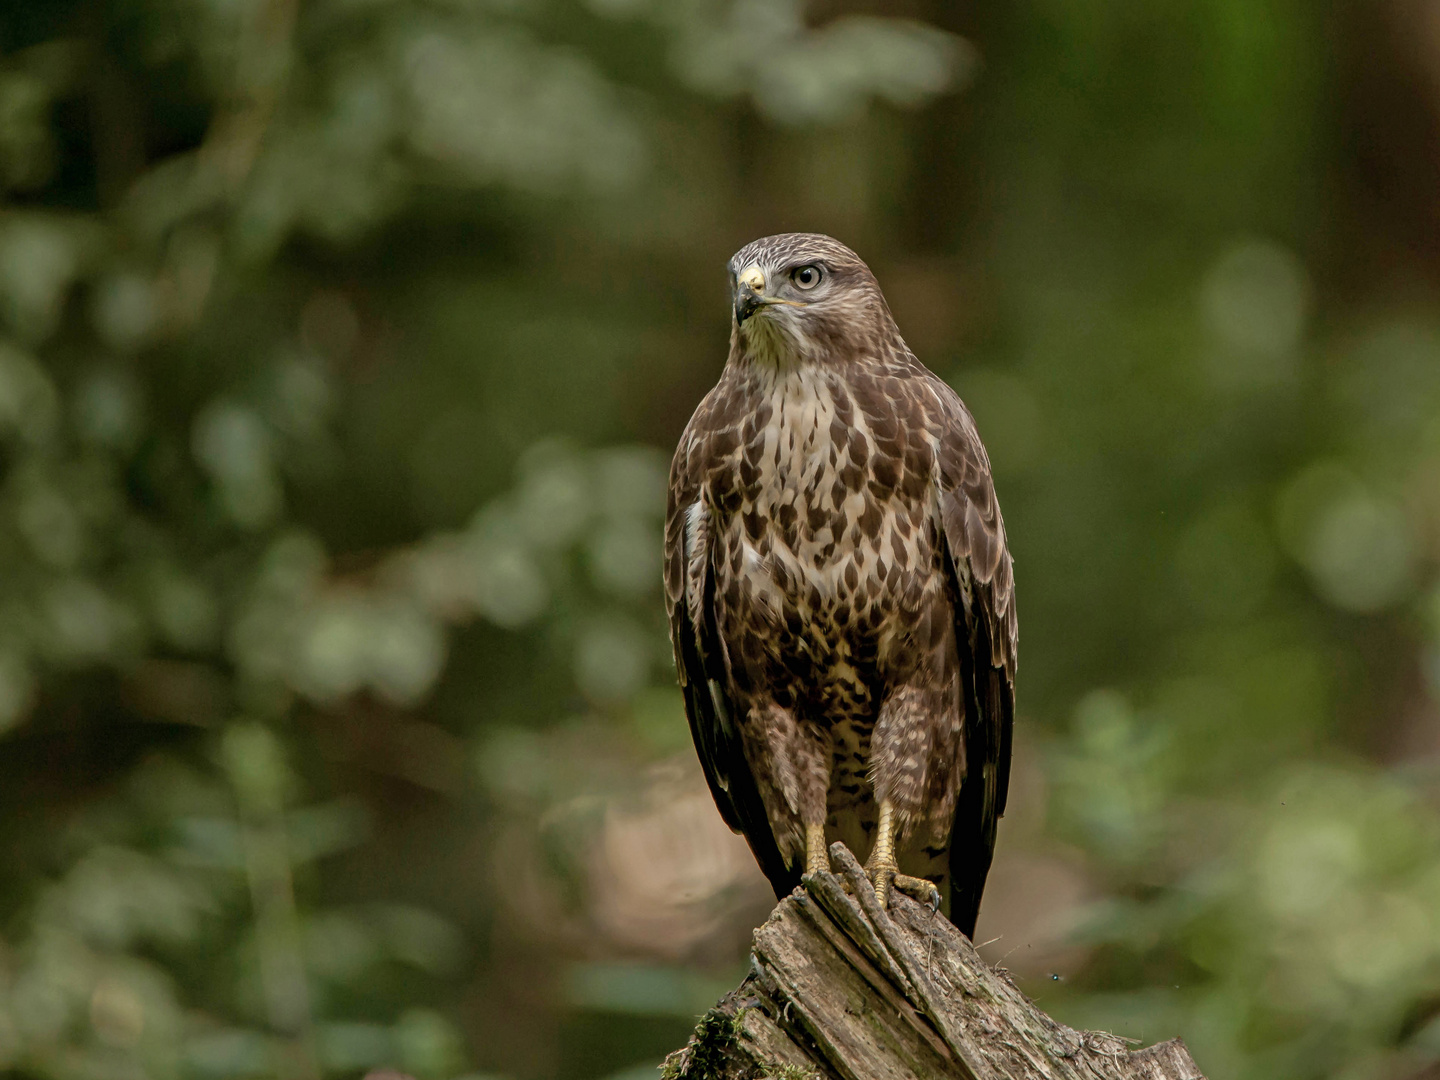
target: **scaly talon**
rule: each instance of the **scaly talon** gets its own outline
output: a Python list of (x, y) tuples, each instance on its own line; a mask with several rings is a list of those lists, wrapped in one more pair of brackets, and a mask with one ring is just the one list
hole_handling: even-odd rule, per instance
[(824, 824), (805, 824), (806, 849), (806, 875), (812, 875), (823, 872), (830, 873), (831, 869), (828, 850), (825, 840)]
[(895, 823), (893, 805), (887, 801), (881, 801), (876, 841), (865, 867), (866, 872), (873, 885), (882, 908), (888, 909), (889, 894), (892, 887), (931, 907), (933, 912), (939, 910), (941, 900), (938, 888), (928, 880), (900, 873), (894, 854)]
[(876, 894), (877, 899), (882, 910), (888, 910), (889, 904), (889, 891), (896, 873), (891, 867), (881, 867), (875, 868), (867, 867), (867, 873), (870, 878)]
[(881, 908), (888, 909), (889, 891), (899, 872), (894, 856), (894, 816), (893, 805), (888, 801), (882, 801), (880, 805), (876, 841), (864, 868), (872, 883)]
[(941, 897), (937, 886), (927, 879), (896, 873), (892, 883), (894, 888), (905, 893), (931, 909), (932, 913), (938, 912), (941, 905)]

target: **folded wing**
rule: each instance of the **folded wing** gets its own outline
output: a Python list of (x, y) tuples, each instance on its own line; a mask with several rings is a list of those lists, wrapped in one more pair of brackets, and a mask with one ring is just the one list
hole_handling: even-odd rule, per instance
[(957, 613), (957, 633), (963, 682), (966, 771), (957, 797), (950, 852), (951, 921), (968, 936), (972, 936), (994, 850), (998, 819), (1005, 810), (1011, 761), (1018, 632), (1012, 560), (1007, 548), (1004, 524), (995, 495), (988, 458), (968, 410), (950, 387), (931, 375), (939, 415), (934, 429), (939, 437), (939, 507)]
[(715, 607), (710, 514), (703, 501), (697, 463), (705, 460), (703, 441), (687, 430), (672, 465), (665, 536), (665, 585), (671, 637), (690, 730), (710, 790), (727, 826), (745, 836), (759, 865), (780, 898), (799, 885), (799, 869), (790, 867), (780, 852), (743, 748), (734, 703), (730, 695), (729, 661), (718, 632)]

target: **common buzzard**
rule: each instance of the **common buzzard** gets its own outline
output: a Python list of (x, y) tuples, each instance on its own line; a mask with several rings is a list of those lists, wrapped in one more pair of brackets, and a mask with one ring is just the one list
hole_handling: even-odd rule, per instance
[(754, 241), (729, 260), (734, 313), (727, 364), (686, 427), (671, 466), (665, 539), (665, 584), (672, 640), (691, 730), (711, 791), (725, 822), (745, 836), (778, 897), (794, 889), (803, 874), (829, 869), (828, 843), (841, 839), (861, 858), (883, 904), (891, 886), (944, 903), (955, 926), (972, 935), (1008, 789), (1017, 647), (1013, 569), (986, 452), (961, 398), (907, 349), (871, 270), (849, 248), (822, 234), (785, 234)]

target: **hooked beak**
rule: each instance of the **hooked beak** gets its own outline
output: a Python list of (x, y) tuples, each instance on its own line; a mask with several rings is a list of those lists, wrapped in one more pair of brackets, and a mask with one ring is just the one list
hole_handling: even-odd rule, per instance
[(735, 316), (737, 325), (742, 324), (760, 308), (778, 305), (797, 307), (809, 306), (804, 302), (766, 295), (766, 277), (758, 264), (751, 264), (737, 275), (735, 288), (734, 303)]
[(734, 298), (734, 311), (737, 325), (743, 324), (753, 313), (768, 302), (764, 295), (765, 281), (764, 273), (757, 264), (751, 264), (737, 275)]

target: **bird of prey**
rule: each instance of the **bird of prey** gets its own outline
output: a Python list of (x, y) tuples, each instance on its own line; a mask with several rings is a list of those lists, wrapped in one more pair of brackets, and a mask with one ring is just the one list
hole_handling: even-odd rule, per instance
[(892, 886), (945, 907), (956, 927), (972, 936), (1008, 787), (1017, 645), (1013, 568), (986, 452), (967, 407), (906, 346), (873, 274), (855, 253), (827, 235), (784, 233), (742, 247), (729, 264), (734, 313), (728, 359), (718, 383), (699, 405), (681, 437), (669, 475), (664, 575), (672, 641), (692, 735), (713, 796), (727, 825), (744, 835), (779, 898), (807, 874), (829, 869), (828, 843), (842, 839), (861, 859), (883, 905)]

